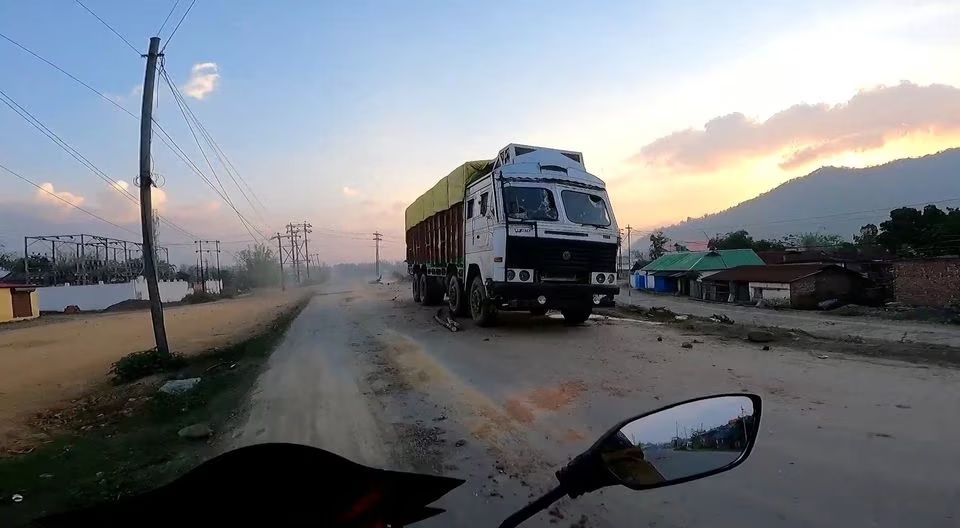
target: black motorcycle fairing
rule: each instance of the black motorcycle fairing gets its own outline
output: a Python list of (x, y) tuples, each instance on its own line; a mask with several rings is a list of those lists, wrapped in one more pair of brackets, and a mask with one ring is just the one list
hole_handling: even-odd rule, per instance
[(260, 522), (267, 526), (311, 526), (360, 527), (403, 526), (432, 516), (444, 511), (426, 506), (465, 482), (460, 479), (370, 468), (318, 448), (294, 444), (270, 443), (239, 448), (211, 459), (163, 487), (138, 495), (88, 508), (53, 515), (36, 520), (35, 525), (46, 527), (77, 526), (159, 526), (240, 523)]

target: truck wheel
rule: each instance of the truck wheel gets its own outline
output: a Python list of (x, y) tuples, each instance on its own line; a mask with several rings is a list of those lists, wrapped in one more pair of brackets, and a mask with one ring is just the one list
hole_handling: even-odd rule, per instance
[(440, 304), (443, 300), (444, 291), (442, 287), (435, 278), (428, 277), (424, 274), (421, 286), (422, 304), (425, 306), (434, 306)]
[(457, 276), (451, 276), (448, 283), (447, 295), (450, 311), (456, 316), (463, 316), (467, 315), (469, 307), (464, 289)]
[(420, 287), (420, 276), (415, 275), (412, 281), (413, 299), (415, 303), (421, 303), (422, 295)]
[(418, 282), (419, 284), (420, 303), (425, 306), (430, 306), (430, 295), (429, 282), (426, 274), (422, 274), (420, 277)]
[(583, 307), (567, 308), (562, 309), (561, 312), (564, 318), (565, 324), (570, 325), (579, 325), (586, 321), (592, 313), (592, 305), (588, 305)]
[(469, 306), (471, 318), (477, 325), (482, 327), (491, 326), (495, 323), (497, 314), (497, 308), (490, 303), (486, 293), (486, 289), (480, 276), (478, 275), (472, 280), (470, 289), (469, 300)]

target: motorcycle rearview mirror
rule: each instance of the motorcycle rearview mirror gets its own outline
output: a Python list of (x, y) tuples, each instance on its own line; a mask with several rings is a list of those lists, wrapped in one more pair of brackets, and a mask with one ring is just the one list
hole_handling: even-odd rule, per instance
[(588, 449), (576, 457), (565, 467), (557, 472), (558, 486), (506, 520), (500, 528), (512, 528), (566, 495), (572, 498), (612, 485), (622, 485), (637, 491), (679, 484), (729, 471), (739, 465), (750, 455), (758, 435), (761, 413), (761, 398), (755, 394), (736, 393), (706, 396), (675, 404), (622, 421), (604, 434)]

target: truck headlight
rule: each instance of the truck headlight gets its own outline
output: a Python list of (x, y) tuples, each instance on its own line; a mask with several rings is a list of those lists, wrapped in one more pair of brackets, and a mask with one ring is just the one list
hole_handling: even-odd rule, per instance
[(608, 281), (610, 284), (614, 284), (616, 279), (614, 274), (609, 274), (608, 277)]
[(603, 274), (601, 273), (597, 275), (596, 280), (598, 283), (602, 284), (605, 282), (606, 278), (607, 277)]
[(509, 268), (506, 272), (506, 277), (507, 281), (513, 281), (515, 278), (516, 274), (514, 270)]
[(529, 271), (527, 270), (521, 270), (519, 273), (519, 278), (521, 282), (526, 282), (530, 279), (531, 275)]

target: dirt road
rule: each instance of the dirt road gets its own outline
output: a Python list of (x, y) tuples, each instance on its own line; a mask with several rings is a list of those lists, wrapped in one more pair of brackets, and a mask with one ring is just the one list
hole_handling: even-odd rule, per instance
[[(152, 348), (154, 344), (149, 310), (134, 312), (56, 316), (50, 323), (5, 327), (0, 332), (0, 447), (21, 442), (31, 433), (28, 425), (35, 413), (59, 407), (78, 397), (92, 386), (106, 381), (109, 368), (115, 360), (131, 352)], [(283, 307), (294, 303), (301, 293), (290, 292), (285, 294), (265, 292), (258, 295), (204, 304), (180, 306), (164, 310), (170, 347), (177, 352), (189, 354), (232, 343), (254, 333), (264, 325), (270, 323)]]
[(854, 336), (891, 341), (903, 341), (960, 347), (960, 326), (947, 324), (892, 320), (863, 316), (838, 316), (827, 313), (811, 311), (759, 309), (755, 307), (703, 302), (681, 297), (646, 293), (634, 290), (628, 295), (624, 288), (615, 301), (620, 305), (628, 304), (648, 308), (656, 306), (665, 307), (677, 313), (708, 317), (714, 314), (725, 314), (740, 323), (798, 329), (817, 336), (836, 338)]
[(955, 474), (960, 455), (952, 446), (960, 431), (954, 412), (960, 405), (960, 371), (834, 355), (820, 360), (815, 353), (774, 345), (769, 352), (743, 341), (704, 337), (689, 350), (679, 346), (692, 337), (650, 322), (622, 320), (591, 321), (581, 327), (567, 328), (558, 320), (511, 313), (497, 329), (479, 329), (466, 322), (464, 332), (451, 333), (432, 322), (432, 310), (414, 305), (406, 289), (363, 285), (348, 294), (317, 296), (291, 328), (259, 381), (247, 421), (231, 445), (280, 440), (315, 444), (365, 463), (462, 477), (469, 481), (437, 504), (449, 512), (421, 526), (491, 526), (553, 484), (553, 472), (619, 419), (683, 399), (712, 392), (749, 390), (764, 396), (765, 408), (759, 444), (750, 460), (736, 471), (685, 485), (644, 492), (611, 488), (575, 501), (567, 501), (530, 521), (529, 526), (701, 526), (742, 528), (746, 526), (955, 526), (960, 514), (960, 493)]

